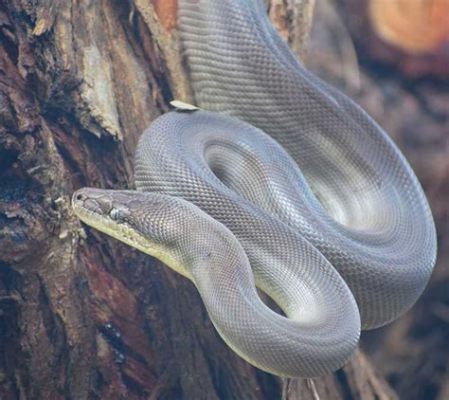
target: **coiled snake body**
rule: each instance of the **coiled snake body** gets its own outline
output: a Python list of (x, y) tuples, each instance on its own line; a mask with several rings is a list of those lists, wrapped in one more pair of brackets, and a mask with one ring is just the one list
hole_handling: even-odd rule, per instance
[[(198, 106), (211, 111), (173, 112), (159, 118), (143, 133), (137, 148), (135, 160), (136, 191), (117, 191), (84, 188), (74, 194), (72, 207), (83, 221), (161, 260), (193, 281), (200, 293), (213, 323), (222, 337), (238, 354), (259, 368), (283, 376), (316, 376), (335, 370), (345, 362), (357, 344), (361, 326), (367, 329), (387, 324), (411, 307), (424, 289), (433, 268), (436, 250), (435, 229), (426, 199), (414, 174), (400, 152), (379, 126), (348, 98), (303, 68), (269, 23), (262, 0), (179, 0), (179, 28)], [(285, 317), (273, 311), (262, 302), (255, 289), (256, 285), (279, 305)]]

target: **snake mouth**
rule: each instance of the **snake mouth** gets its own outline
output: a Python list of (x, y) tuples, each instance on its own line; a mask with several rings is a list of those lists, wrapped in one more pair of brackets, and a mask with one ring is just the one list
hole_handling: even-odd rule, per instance
[(72, 197), (72, 208), (76, 215), (86, 224), (95, 228), (132, 246), (136, 247), (144, 241), (139, 232), (123, 219), (115, 218), (118, 214), (108, 190), (89, 188), (84, 188), (76, 191)]
[(89, 196), (88, 189), (80, 189), (73, 194), (72, 199), (72, 208), (76, 216), (85, 224), (110, 235), (115, 229), (113, 222), (108, 218), (108, 214), (103, 211), (99, 203), (94, 199)]
[[(185, 277), (190, 278), (184, 269), (175, 258), (171, 257), (162, 244), (157, 242), (157, 239), (143, 233), (136, 222), (136, 218), (130, 217), (131, 211), (126, 207), (126, 203), (132, 204), (130, 196), (134, 197), (138, 194), (144, 196), (143, 193), (128, 191), (119, 191), (90, 188), (83, 188), (76, 191), (72, 197), (72, 208), (75, 214), (86, 224), (142, 252), (158, 259)], [(134, 200), (134, 205), (142, 204), (141, 201)]]

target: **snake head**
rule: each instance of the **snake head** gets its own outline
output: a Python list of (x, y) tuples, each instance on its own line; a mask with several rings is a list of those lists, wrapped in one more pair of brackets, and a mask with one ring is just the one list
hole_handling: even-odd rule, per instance
[(82, 220), (89, 219), (86, 223), (90, 225), (90, 218), (107, 219), (114, 221), (118, 224), (125, 223), (130, 215), (130, 206), (133, 196), (125, 191), (119, 191), (88, 188), (84, 188), (74, 192), (72, 199), (72, 205), (75, 212)]
[(145, 253), (156, 257), (184, 275), (184, 272), (170, 256), (180, 239), (191, 232), (194, 225), (198, 223), (198, 214), (203, 214), (195, 206), (181, 199), (157, 193), (147, 193), (130, 190), (110, 190), (91, 188), (82, 188), (74, 193), (72, 199), (72, 208), (76, 215), (86, 224), (119, 240)]
[(82, 188), (74, 193), (72, 199), (72, 207), (76, 215), (86, 224), (148, 254), (153, 255), (164, 238), (160, 230), (159, 223), (164, 213), (164, 202), (161, 195), (128, 190), (110, 190), (91, 188)]

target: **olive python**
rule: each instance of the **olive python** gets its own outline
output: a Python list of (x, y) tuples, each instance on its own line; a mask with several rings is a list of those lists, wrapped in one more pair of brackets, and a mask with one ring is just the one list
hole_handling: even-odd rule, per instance
[[(306, 70), (275, 31), (267, 17), (263, 0), (179, 0), (178, 22), (182, 46), (197, 105), (202, 109), (190, 112), (171, 112), (160, 117), (144, 132), (138, 144), (135, 157), (135, 190), (112, 190), (84, 188), (74, 193), (73, 210), (85, 223), (159, 259), (194, 283), (219, 334), (234, 351), (254, 366), (280, 376), (314, 377), (336, 370), (346, 362), (357, 345), (361, 329), (375, 328), (391, 322), (411, 307), (425, 288), (435, 263), (436, 235), (432, 216), (425, 196), (410, 166), (387, 134), (353, 101)], [(277, 311), (260, 298), (256, 287), (269, 296), (282, 311)]]

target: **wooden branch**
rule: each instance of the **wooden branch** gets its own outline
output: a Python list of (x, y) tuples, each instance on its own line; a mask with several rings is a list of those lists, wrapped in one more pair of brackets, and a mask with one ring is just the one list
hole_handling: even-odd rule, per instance
[(302, 0), (298, 2), (297, 0), (269, 0), (268, 13), (273, 24), (279, 33), (287, 42), (294, 52), (302, 59), (303, 59), (307, 51), (307, 47), (309, 35), (313, 19), (313, 13), (315, 5), (315, 0)]

